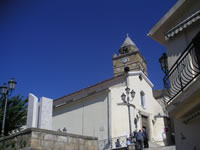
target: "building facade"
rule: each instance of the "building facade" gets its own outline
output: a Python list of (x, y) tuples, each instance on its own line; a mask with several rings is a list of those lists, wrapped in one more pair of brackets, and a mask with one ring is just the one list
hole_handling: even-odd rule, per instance
[(199, 76), (200, 72), (200, 1), (196, 0), (179, 0), (166, 14), (151, 30), (148, 35), (152, 38), (160, 43), (166, 47), (167, 51), (167, 55), (163, 55), (162, 59), (163, 63), (166, 63), (163, 69), (165, 73), (164, 82), (167, 91), (167, 95), (165, 99), (167, 104), (167, 109), (171, 118), (173, 118), (175, 131), (175, 139), (177, 150), (196, 150), (200, 149), (200, 145), (199, 141), (200, 135), (198, 132), (200, 129), (200, 80)]
[[(152, 91), (153, 85), (147, 76), (146, 62), (131, 39), (128, 35), (122, 47), (119, 52), (119, 56), (115, 56), (113, 59), (114, 69), (114, 77), (76, 92), (54, 100), (53, 109), (53, 129), (56, 130), (67, 128), (67, 132), (81, 135), (94, 136), (98, 138), (103, 143), (103, 149), (114, 147), (112, 143), (112, 139), (130, 135), (130, 125), (132, 129), (131, 132), (136, 131), (144, 127), (148, 130), (150, 140), (160, 145), (165, 145), (164, 130), (164, 117), (165, 115), (161, 106), (155, 99)], [(121, 98), (122, 93), (124, 93), (127, 87), (136, 92), (133, 98), (129, 94), (130, 106), (130, 121), (129, 118), (129, 113), (127, 105)], [(143, 63), (144, 67), (138, 68)], [(138, 66), (133, 63), (139, 64)]]

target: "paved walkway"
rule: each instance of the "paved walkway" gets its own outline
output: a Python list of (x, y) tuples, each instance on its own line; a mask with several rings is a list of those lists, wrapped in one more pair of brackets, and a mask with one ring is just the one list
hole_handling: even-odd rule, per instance
[(163, 146), (159, 147), (151, 147), (147, 149), (144, 150), (176, 150), (176, 147), (174, 146)]
[[(146, 148), (143, 150), (176, 150), (176, 147), (174, 146), (157, 146), (159, 147), (154, 147)], [(129, 150), (135, 150), (135, 146), (133, 145), (132, 144), (129, 148)]]

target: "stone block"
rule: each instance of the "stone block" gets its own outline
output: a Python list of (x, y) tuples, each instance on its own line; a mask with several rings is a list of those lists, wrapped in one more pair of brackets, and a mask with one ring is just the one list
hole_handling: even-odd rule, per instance
[(22, 146), (25, 147), (30, 147), (31, 145), (31, 139), (30, 135), (23, 135), (22, 139), (23, 139), (21, 143)]
[(38, 139), (31, 139), (31, 147), (36, 148), (40, 148), (40, 140)]
[(55, 135), (51, 134), (45, 134), (44, 136), (44, 140), (54, 141), (55, 139)]
[(84, 147), (84, 145), (82, 144), (79, 145), (79, 150), (85, 150)]
[(32, 138), (39, 138), (39, 136), (40, 136), (38, 132), (32, 132), (31, 136), (32, 134)]
[(54, 148), (56, 150), (65, 150), (66, 144), (63, 142), (55, 142), (54, 145), (53, 149)]
[(75, 148), (74, 144), (69, 144), (65, 145), (65, 150), (75, 150)]
[(92, 146), (92, 142), (88, 140), (88, 142), (87, 140), (85, 144), (88, 146)]
[(27, 147), (25, 148), (20, 149), (23, 150), (35, 150), (30, 147)]
[(52, 114), (53, 104), (53, 100), (45, 97), (41, 97), (40, 100), (39, 116), (39, 128), (51, 130), (52, 128)]
[(80, 145), (78, 144), (74, 144), (74, 150), (80, 150), (79, 147), (80, 149)]
[(57, 136), (57, 141), (59, 142), (63, 142), (68, 143), (68, 137), (64, 136)]
[(50, 141), (42, 140), (40, 142), (40, 146), (46, 149), (53, 149), (54, 147), (54, 141)]
[(39, 129), (35, 128), (36, 129), (27, 129), (25, 130), (26, 132), (23, 131), (21, 135), (19, 132), (19, 134), (13, 137), (12, 136), (4, 141), (0, 139), (0, 149), (11, 150), (18, 150), (18, 149), (22, 150), (26, 150), (30, 149), (35, 150), (97, 150), (97, 141), (90, 138), (86, 138), (81, 136), (65, 135), (57, 133), (57, 132)]
[(28, 105), (27, 120), (27, 128), (32, 128), (32, 127), (36, 128), (37, 127), (38, 113), (38, 98), (34, 95), (30, 93), (28, 99)]
[(74, 138), (74, 142), (73, 143), (77, 145), (80, 144), (80, 139), (78, 138)]
[(72, 137), (68, 137), (67, 143), (74, 143), (74, 138)]
[(80, 138), (79, 137), (79, 142), (80, 144), (84, 144), (85, 140)]

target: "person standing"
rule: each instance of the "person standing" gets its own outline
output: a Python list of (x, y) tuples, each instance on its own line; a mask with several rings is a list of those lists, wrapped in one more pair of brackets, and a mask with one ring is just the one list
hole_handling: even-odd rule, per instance
[(140, 129), (139, 132), (136, 133), (136, 138), (138, 145), (139, 150), (143, 150), (143, 146), (144, 136), (142, 131)]
[(128, 137), (126, 140), (127, 150), (129, 150), (129, 146), (131, 143), (131, 137)]
[(121, 147), (121, 145), (119, 140), (118, 138), (115, 144), (116, 148), (119, 147)]
[(143, 131), (144, 139), (144, 148), (149, 148), (148, 140), (149, 138), (148, 139), (148, 134), (146, 128), (143, 127)]

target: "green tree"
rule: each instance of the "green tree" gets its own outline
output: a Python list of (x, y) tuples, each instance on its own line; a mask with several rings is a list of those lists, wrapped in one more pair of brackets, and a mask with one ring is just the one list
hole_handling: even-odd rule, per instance
[[(10, 98), (9, 97), (7, 103), (7, 107), (5, 123), (4, 133), (6, 136), (10, 134), (12, 131), (16, 130), (20, 130), (21, 127), (26, 124), (26, 119), (28, 98), (24, 99), (23, 96), (14, 96)], [(3, 114), (5, 103), (5, 98), (1, 97), (0, 100), (0, 135), (1, 133), (2, 126)]]

